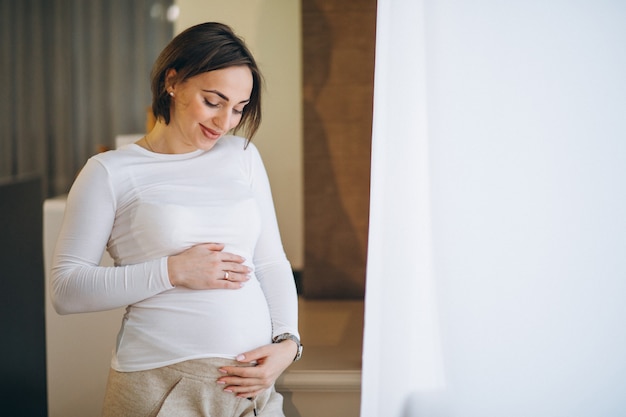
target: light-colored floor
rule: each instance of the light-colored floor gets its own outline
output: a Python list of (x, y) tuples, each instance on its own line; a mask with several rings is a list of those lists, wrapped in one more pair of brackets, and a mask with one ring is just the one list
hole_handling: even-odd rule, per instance
[(276, 383), (276, 388), (284, 396), (284, 409), (286, 417), (358, 417), (360, 408), (362, 340), (363, 336), (363, 301), (349, 300), (342, 301), (326, 300), (310, 300), (299, 298), (299, 318), (301, 338), (304, 348), (302, 360), (291, 365)]
[(299, 323), (302, 341), (304, 348), (302, 360), (292, 365), (290, 370), (360, 370), (363, 332), (363, 301), (355, 300), (310, 300), (300, 297), (299, 302)]

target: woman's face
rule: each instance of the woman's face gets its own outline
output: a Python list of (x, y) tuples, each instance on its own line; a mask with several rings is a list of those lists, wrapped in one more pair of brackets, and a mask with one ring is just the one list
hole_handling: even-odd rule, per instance
[[(173, 94), (170, 109), (171, 117), (168, 127), (174, 130), (170, 137), (176, 139), (176, 146), (179, 152), (190, 152), (198, 149), (209, 150), (216, 144), (219, 138), (238, 125), (241, 119), (244, 107), (249, 101), (253, 85), (253, 81), (251, 71), (248, 66), (235, 66), (222, 69), (206, 72), (170, 86), (167, 91)], [(176, 74), (171, 70), (168, 76), (172, 76)]]

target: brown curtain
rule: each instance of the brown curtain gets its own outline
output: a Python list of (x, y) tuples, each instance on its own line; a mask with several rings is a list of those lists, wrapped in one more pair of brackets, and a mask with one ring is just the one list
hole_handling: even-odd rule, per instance
[(0, 95), (0, 179), (36, 173), (42, 177), (46, 196), (61, 194), (68, 190), (78, 170), (101, 146), (113, 148), (115, 135), (145, 132), (146, 108), (150, 103), (149, 75), (152, 63), (173, 34), (173, 24), (165, 19), (165, 12), (173, 0), (0, 0), (0, 83), (4, 90)]

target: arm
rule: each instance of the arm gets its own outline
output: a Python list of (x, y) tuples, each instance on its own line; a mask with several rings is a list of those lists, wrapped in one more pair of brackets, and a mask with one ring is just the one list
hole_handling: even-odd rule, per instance
[(162, 257), (133, 265), (110, 267), (98, 266), (114, 226), (118, 200), (111, 176), (105, 167), (94, 157), (87, 163), (73, 185), (68, 198), (63, 225), (57, 243), (53, 260), (51, 284), (53, 306), (61, 314), (108, 310), (132, 304), (178, 286), (194, 289), (239, 289), (248, 278), (249, 268), (243, 264), (244, 259), (240, 256), (223, 251), (224, 245), (217, 243), (205, 243), (194, 246), (175, 255)]
[[(92, 158), (87, 163), (74, 183), (68, 197), (63, 224), (57, 243), (53, 260), (51, 284), (53, 304), (58, 313), (63, 314), (108, 310), (132, 304), (178, 286), (193, 289), (239, 289), (248, 278), (249, 268), (243, 264), (244, 260), (241, 256), (222, 251), (224, 244), (208, 243), (196, 245), (176, 255), (162, 257), (133, 265), (110, 267), (99, 266), (100, 260), (113, 229), (118, 202), (115, 189), (108, 171), (97, 159)], [(228, 277), (224, 271), (229, 271)]]
[(117, 200), (107, 171), (98, 160), (92, 158), (87, 163), (77, 178), (68, 196), (64, 220), (54, 253), (51, 272), (51, 295), (54, 306), (58, 313), (63, 314), (108, 310), (128, 305), (164, 291), (173, 288), (168, 277), (166, 257), (134, 265), (114, 267), (101, 267), (99, 263), (113, 227), (117, 205)]
[(262, 226), (261, 232), (256, 247), (254, 257), (255, 272), (259, 280), (269, 307), (272, 323), (272, 337), (285, 333), (291, 333), (299, 337), (298, 328), (298, 303), (296, 289), (292, 270), (283, 248), (277, 221), (268, 177), (258, 151), (251, 145), (249, 151), (253, 152), (251, 181), (260, 210)]

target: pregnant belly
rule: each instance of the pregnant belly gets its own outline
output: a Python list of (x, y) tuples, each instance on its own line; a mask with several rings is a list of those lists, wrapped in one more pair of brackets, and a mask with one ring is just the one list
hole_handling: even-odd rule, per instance
[(239, 354), (271, 342), (271, 322), (265, 298), (257, 280), (250, 280), (243, 288), (236, 290), (217, 290), (197, 291), (177, 288), (160, 294), (129, 307), (118, 339), (117, 356), (119, 362), (142, 362), (157, 365), (175, 362), (185, 358), (218, 356), (233, 358)]

